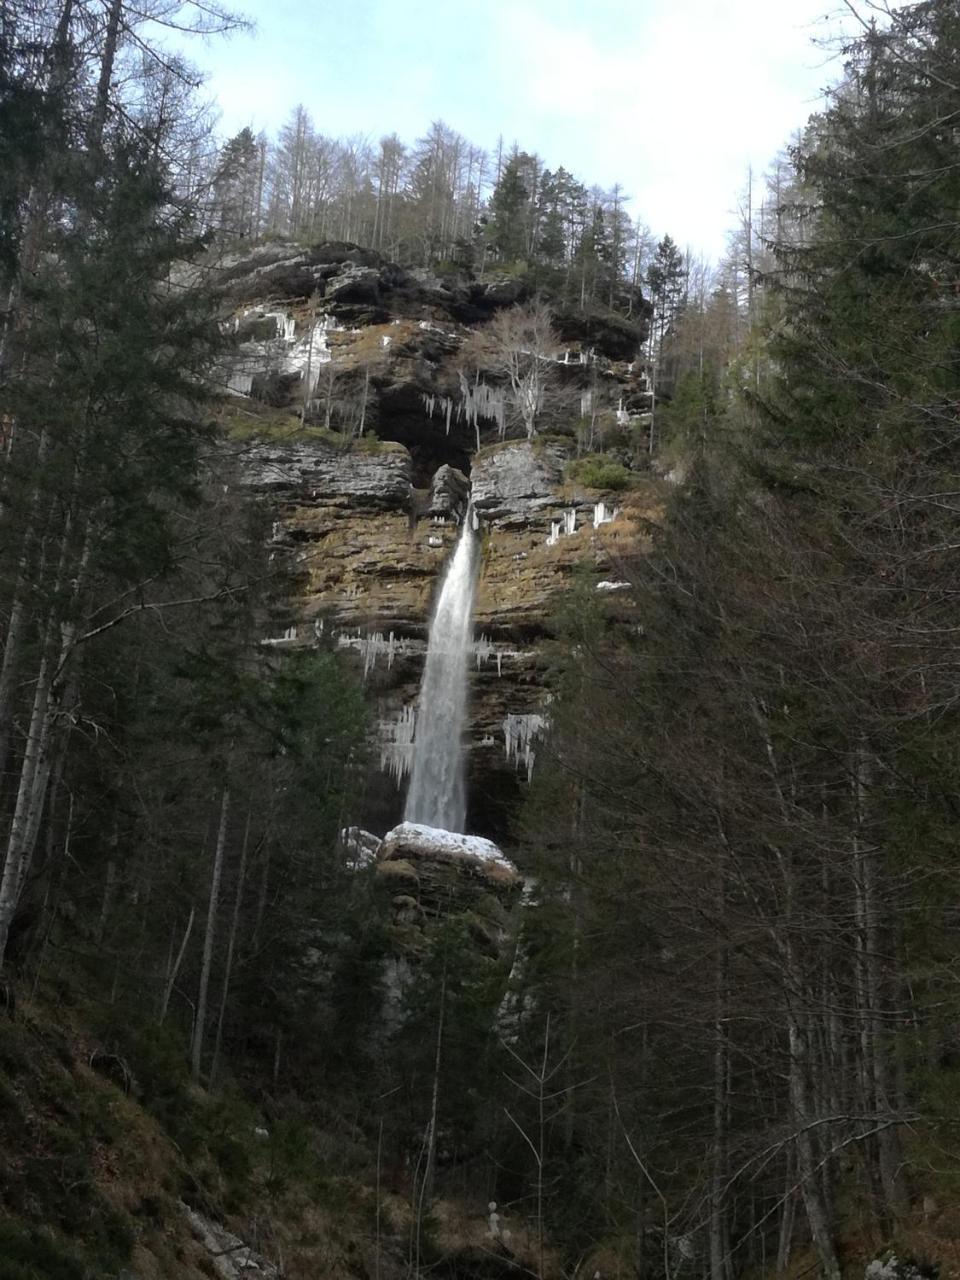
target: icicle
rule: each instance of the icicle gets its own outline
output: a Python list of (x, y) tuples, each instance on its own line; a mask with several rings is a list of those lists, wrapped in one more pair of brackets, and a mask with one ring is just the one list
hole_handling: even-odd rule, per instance
[(416, 712), (414, 706), (406, 706), (391, 720), (381, 720), (379, 724), (380, 750), (380, 770), (389, 774), (398, 786), (411, 769), (416, 721)]
[(588, 389), (581, 393), (580, 406), (580, 414), (581, 418), (587, 417), (590, 413), (592, 409), (592, 389)]
[(460, 403), (468, 424), (478, 429), (480, 418), (496, 423), (500, 437), (504, 435), (506, 422), (505, 401), (503, 387), (491, 387), (477, 379), (472, 386), (467, 381), (465, 376), (461, 370), (459, 377), (461, 399)]
[(392, 631), (385, 637), (381, 631), (364, 635), (358, 630), (354, 632), (341, 632), (336, 639), (339, 648), (355, 649), (361, 655), (363, 662), (363, 674), (365, 680), (381, 656), (386, 656), (388, 670), (392, 667), (396, 654), (404, 650), (405, 642)]
[(546, 541), (546, 546), (554, 546), (561, 536), (570, 536), (576, 531), (576, 508), (571, 508), (563, 513), (559, 519), (551, 521), (551, 531)]
[(535, 761), (534, 740), (542, 735), (548, 725), (547, 717), (539, 714), (515, 715), (507, 714), (502, 725), (504, 737), (506, 759), (519, 767), (521, 760), (525, 766), (528, 782), (531, 780)]
[(594, 530), (604, 524), (613, 522), (619, 514), (619, 508), (614, 507), (608, 511), (604, 502), (600, 501), (594, 506), (593, 521)]
[(495, 647), (484, 634), (474, 644), (477, 671), (495, 651)]
[(286, 629), (282, 635), (278, 637), (273, 637), (265, 638), (260, 642), (264, 645), (279, 645), (291, 642), (297, 640), (297, 628), (295, 624)]
[(446, 436), (450, 434), (452, 408), (453, 408), (453, 402), (451, 398), (446, 398), (446, 419), (445, 426)]

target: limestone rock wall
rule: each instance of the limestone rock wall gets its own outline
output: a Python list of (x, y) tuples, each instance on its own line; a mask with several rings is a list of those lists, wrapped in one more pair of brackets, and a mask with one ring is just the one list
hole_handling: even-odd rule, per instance
[[(304, 644), (323, 636), (353, 654), (376, 701), (383, 786), (374, 803), (381, 828), (399, 817), (431, 606), (445, 560), (457, 539), (467, 481), (456, 473), (442, 474), (419, 515), (408, 451), (394, 444), (379, 452), (335, 450), (320, 440), (281, 445), (256, 441), (247, 454), (247, 480), (274, 509), (274, 544), (294, 560), (301, 585), (294, 626), (273, 644)], [(659, 506), (654, 483), (625, 495), (602, 495), (562, 481), (569, 446), (553, 442), (513, 442), (481, 452), (472, 467), (472, 498), (480, 519), (482, 548), (476, 610), (469, 767), (473, 828), (501, 836), (536, 756), (536, 741), (548, 715), (543, 649), (557, 598), (579, 566), (591, 566), (599, 584), (616, 582), (619, 561), (642, 547)]]
[[(299, 587), (288, 630), (264, 641), (281, 646), (328, 641), (353, 654), (376, 704), (381, 777), (371, 789), (369, 811), (354, 818), (382, 831), (400, 818), (430, 611), (445, 559), (456, 540), (469, 486), (482, 531), (469, 753), (470, 829), (502, 839), (536, 757), (537, 743), (549, 715), (543, 648), (558, 595), (579, 567), (589, 565), (599, 583), (616, 583), (619, 559), (641, 547), (658, 509), (657, 482), (648, 477), (624, 496), (590, 490), (564, 480), (576, 446), (570, 437), (501, 442), (494, 424), (468, 422), (458, 398), (457, 352), (472, 325), (522, 298), (516, 281), (444, 282), (425, 272), (406, 272), (356, 245), (271, 245), (220, 263), (218, 280), (240, 347), (220, 373), (229, 394), (224, 416), (247, 483), (272, 509), (274, 547), (296, 567)], [(602, 377), (621, 389), (620, 405), (642, 403), (642, 374), (633, 361), (619, 365), (576, 346), (561, 358), (560, 375), (583, 404), (586, 384)], [(332, 403), (348, 414), (338, 434), (323, 428)]]

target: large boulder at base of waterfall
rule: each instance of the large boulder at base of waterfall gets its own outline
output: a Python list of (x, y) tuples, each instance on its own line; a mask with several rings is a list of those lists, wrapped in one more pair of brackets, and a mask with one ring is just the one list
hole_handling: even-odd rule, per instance
[(379, 891), (390, 898), (394, 942), (399, 952), (419, 962), (428, 946), (436, 923), (456, 918), (464, 922), (478, 955), (497, 962), (503, 958), (510, 933), (511, 909), (519, 899), (523, 883), (516, 867), (492, 841), (406, 821), (388, 832), (381, 846), (374, 879)]
[(499, 899), (511, 898), (521, 888), (521, 877), (516, 867), (493, 842), (480, 837), (466, 835), (415, 823), (404, 822), (387, 833), (380, 849), (378, 871), (384, 881), (392, 881), (395, 864), (403, 864), (408, 876), (411, 869), (417, 875), (421, 906), (430, 913), (443, 910), (446, 902), (460, 909), (478, 895), (489, 894)]

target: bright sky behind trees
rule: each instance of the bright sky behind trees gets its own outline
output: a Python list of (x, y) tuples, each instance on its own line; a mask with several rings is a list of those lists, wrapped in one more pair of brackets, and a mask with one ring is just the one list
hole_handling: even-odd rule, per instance
[(274, 133), (298, 101), (306, 105), (320, 131), (333, 135), (398, 133), (408, 143), (424, 132), (431, 120), (442, 119), (473, 142), (494, 150), (498, 135), (542, 156), (548, 167), (566, 166), (588, 185), (622, 183), (634, 210), (658, 235), (668, 231), (680, 244), (714, 258), (722, 251), (749, 163), (761, 175), (776, 152), (816, 108), (819, 91), (840, 73), (830, 51), (813, 45), (855, 25), (850, 13), (826, 0), (356, 0), (337, 5), (319, 0), (256, 0), (245, 7), (258, 26), (254, 33), (191, 49), (191, 56), (210, 73), (209, 89), (222, 110), (221, 129), (229, 135), (247, 124)]

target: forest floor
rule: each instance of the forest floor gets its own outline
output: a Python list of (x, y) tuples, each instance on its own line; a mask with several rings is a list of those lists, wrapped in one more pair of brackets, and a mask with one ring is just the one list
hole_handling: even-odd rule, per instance
[[(73, 1003), (62, 984), (57, 993), (17, 993), (15, 1010), (0, 1008), (0, 1280), (193, 1280), (242, 1274), (230, 1261), (240, 1241), (254, 1251), (255, 1274), (299, 1280), (391, 1280), (409, 1273), (412, 1216), (407, 1198), (376, 1186), (376, 1178), (329, 1172), (351, 1140), (335, 1128), (304, 1124), (302, 1116), (272, 1123), (235, 1089), (209, 1093), (188, 1083), (181, 1044), (162, 1030), (128, 1057), (103, 1050), (109, 1037), (89, 1029), (103, 1018)], [(442, 1199), (434, 1202), (422, 1233), (423, 1261), (433, 1275), (497, 1276), (517, 1271), (487, 1238), (487, 1204), (460, 1199)], [(531, 1262), (532, 1243), (521, 1231), (514, 1243), (514, 1259)], [(370, 1154), (357, 1147), (350, 1156), (360, 1167)]]

